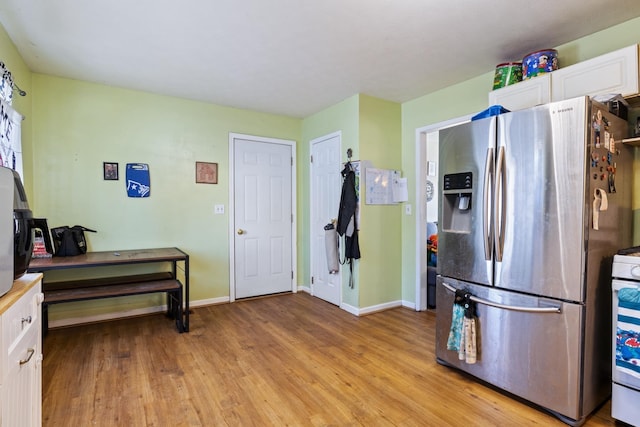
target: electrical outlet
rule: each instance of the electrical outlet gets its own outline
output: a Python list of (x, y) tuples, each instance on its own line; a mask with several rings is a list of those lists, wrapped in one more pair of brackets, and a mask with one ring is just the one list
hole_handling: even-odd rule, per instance
[(225, 210), (225, 208), (223, 204), (216, 204), (214, 207), (214, 213), (217, 214), (224, 214)]

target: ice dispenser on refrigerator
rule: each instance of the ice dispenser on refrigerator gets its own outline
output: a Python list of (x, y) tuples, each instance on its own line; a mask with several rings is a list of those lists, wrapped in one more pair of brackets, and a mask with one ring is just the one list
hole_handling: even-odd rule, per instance
[(443, 186), (443, 212), (442, 223), (443, 229), (455, 232), (469, 232), (471, 227), (472, 201), (472, 172), (464, 172), (444, 175)]

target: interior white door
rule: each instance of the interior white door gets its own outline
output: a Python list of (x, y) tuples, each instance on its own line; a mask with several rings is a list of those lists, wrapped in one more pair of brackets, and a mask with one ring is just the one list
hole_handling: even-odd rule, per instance
[(292, 234), (293, 230), (292, 175), (293, 165), (292, 145), (275, 142), (235, 138), (233, 142), (233, 203), (234, 251), (233, 282), (235, 286), (235, 298), (243, 298), (292, 291), (294, 280)]
[(311, 254), (312, 294), (331, 303), (339, 306), (341, 302), (341, 285), (342, 281), (340, 272), (331, 274), (329, 272), (326, 255), (324, 226), (337, 217), (341, 192), (341, 136), (339, 132), (311, 141), (312, 162), (311, 167), (311, 208), (311, 229), (312, 243)]

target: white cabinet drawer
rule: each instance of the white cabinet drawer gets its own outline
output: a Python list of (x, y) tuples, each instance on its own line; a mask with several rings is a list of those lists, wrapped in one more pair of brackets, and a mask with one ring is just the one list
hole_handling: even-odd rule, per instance
[(17, 371), (25, 369), (30, 369), (34, 366), (41, 356), (39, 337), (38, 332), (36, 328), (30, 328), (17, 342), (13, 349), (9, 353), (7, 359), (7, 377), (11, 377)]

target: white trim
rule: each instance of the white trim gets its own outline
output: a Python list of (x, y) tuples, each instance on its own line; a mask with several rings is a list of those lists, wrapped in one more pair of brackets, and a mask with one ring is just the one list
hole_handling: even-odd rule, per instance
[[(91, 315), (65, 318), (49, 321), (49, 329), (101, 322), (103, 321), (118, 320), (152, 314), (159, 313), (164, 313), (167, 309), (166, 305), (162, 305), (136, 309), (113, 312), (97, 315)], [(346, 304), (341, 304), (340, 308), (356, 316), (366, 315), (395, 308), (401, 307), (413, 309), (412, 303), (407, 301), (394, 301), (386, 303), (380, 304), (364, 308), (359, 308)], [(216, 298), (206, 299), (189, 302), (190, 308), (196, 308), (222, 304), (231, 302), (229, 297), (220, 297)], [(310, 293), (310, 288), (307, 286), (299, 286), (298, 290)]]
[(358, 316), (360, 315), (360, 309), (356, 307), (345, 303), (341, 303), (340, 308), (345, 311), (353, 315)]
[(291, 173), (291, 205), (292, 210), (291, 239), (292, 266), (291, 292), (297, 293), (297, 253), (296, 249), (297, 235), (297, 225), (296, 172), (296, 142), (292, 140), (287, 140), (235, 133), (229, 133), (229, 242), (229, 302), (235, 301), (235, 276), (234, 272), (235, 260), (235, 241), (234, 234), (235, 230), (234, 217), (235, 210), (234, 183), (234, 140), (241, 139), (259, 142), (286, 145), (290, 146), (292, 158)]
[[(336, 137), (339, 137), (339, 153), (342, 153), (342, 133), (340, 130), (314, 139), (309, 142), (309, 150), (310, 156), (313, 152), (313, 144)], [(314, 273), (313, 268), (314, 255), (313, 248), (313, 242), (310, 245), (310, 276), (309, 280), (311, 284), (310, 289), (310, 294), (315, 296), (313, 281), (311, 279)], [(340, 293), (338, 306), (341, 306), (343, 298), (342, 273), (341, 269), (336, 273), (339, 277), (338, 282), (340, 285)], [(312, 173), (313, 165), (310, 161), (309, 176), (309, 191), (310, 196), (313, 196), (313, 178)], [(313, 236), (313, 232), (312, 228), (313, 224), (311, 220), (308, 228), (309, 236)], [(310, 200), (310, 208), (313, 208)], [(312, 201), (313, 197), (310, 198)]]
[(404, 306), (403, 305), (403, 302), (398, 300), (362, 308), (355, 307), (351, 305), (344, 303), (340, 305), (340, 308), (356, 316), (360, 316), (374, 313)]
[(359, 309), (359, 315), (364, 315), (382, 311), (394, 308), (402, 307), (402, 303), (399, 299), (398, 301), (393, 301), (363, 308)]
[(415, 218), (416, 224), (416, 247), (416, 260), (415, 311), (422, 311), (427, 309), (421, 306), (421, 288), (427, 289), (426, 284), (427, 277), (426, 260), (426, 202), (424, 189), (424, 185), (426, 174), (424, 160), (426, 156), (426, 135), (433, 132), (462, 123), (470, 121), (472, 115), (463, 116), (415, 129), (415, 138), (416, 144), (415, 148), (416, 170), (416, 202), (417, 206)]
[[(125, 310), (96, 315), (91, 315), (65, 318), (49, 321), (49, 329), (99, 322), (134, 317), (162, 312), (166, 312), (168, 306), (163, 305), (129, 310)], [(214, 298), (195, 301), (189, 303), (190, 308), (194, 308), (225, 303), (229, 303), (229, 297)]]
[(312, 295), (311, 286), (309, 285), (298, 285), (297, 290), (298, 288), (298, 292), (305, 292), (309, 294), (310, 295)]
[(420, 311), (421, 310), (416, 310), (416, 304), (410, 301), (408, 301), (402, 300), (402, 307), (411, 309), (416, 311)]

